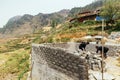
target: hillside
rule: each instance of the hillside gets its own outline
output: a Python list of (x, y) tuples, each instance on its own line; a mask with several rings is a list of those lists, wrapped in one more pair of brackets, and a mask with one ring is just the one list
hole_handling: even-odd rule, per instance
[(22, 16), (16, 16), (8, 20), (8, 21), (5, 26), (1, 29), (0, 28), (0, 33), (3, 35), (1, 36), (2, 38), (5, 37), (7, 34), (7, 37), (17, 36), (26, 34), (30, 34), (34, 32), (34, 30), (42, 29), (40, 28), (43, 27), (47, 26), (50, 27), (58, 26), (56, 25), (61, 24), (70, 19), (74, 17), (75, 17), (75, 16), (77, 13), (89, 10), (94, 10), (102, 6), (102, 0), (97, 0), (99, 1), (92, 2), (91, 4), (87, 5), (84, 7), (77, 7), (70, 9), (72, 10), (65, 9), (61, 10), (61, 11), (49, 14), (46, 14), (40, 13), (34, 16), (32, 15), (26, 14)]
[(9, 34), (14, 36), (18, 35), (16, 36), (21, 35), (28, 34), (32, 33), (34, 29), (38, 29), (45, 26), (51, 26), (54, 21), (56, 25), (61, 23), (65, 21), (65, 17), (68, 15), (69, 11), (70, 10), (61, 10), (61, 11), (49, 14), (44, 14), (40, 13), (34, 16), (32, 15), (26, 14), (22, 16), (16, 16), (10, 19), (9, 20), (5, 26), (1, 29), (0, 30), (1, 33), (5, 35), (9, 35)]

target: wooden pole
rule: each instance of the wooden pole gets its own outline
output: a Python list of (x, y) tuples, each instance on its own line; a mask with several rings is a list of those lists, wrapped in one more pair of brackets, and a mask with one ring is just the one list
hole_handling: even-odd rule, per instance
[[(104, 58), (103, 60), (104, 56), (103, 57), (104, 53), (103, 50), (104, 52), (104, 42), (103, 41), (101, 42), (102, 44), (102, 61), (101, 65), (102, 69), (102, 80), (104, 80), (104, 73), (103, 62)], [(103, 40), (103, 36), (104, 28), (104, 18), (102, 21), (102, 41)]]

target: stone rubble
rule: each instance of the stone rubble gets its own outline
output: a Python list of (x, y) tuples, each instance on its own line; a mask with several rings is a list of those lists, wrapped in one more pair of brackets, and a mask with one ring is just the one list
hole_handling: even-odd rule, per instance
[[(102, 63), (102, 58), (98, 55), (90, 53), (88, 50), (88, 52), (84, 51), (83, 52), (78, 54), (81, 54), (79, 56), (86, 59), (88, 63), (89, 69), (89, 80), (103, 80), (101, 78), (102, 74), (101, 72), (102, 70), (101, 64), (102, 66), (101, 61)], [(105, 62), (105, 60), (103, 60), (103, 68), (104, 76), (104, 80), (115, 80), (115, 77), (112, 75), (108, 73), (107, 72), (107, 66)]]
[(120, 32), (112, 32), (110, 36), (107, 38), (112, 39), (120, 38)]
[[(79, 56), (86, 59), (87, 63), (88, 63), (89, 69), (91, 69), (95, 71), (100, 71), (101, 69), (101, 65), (102, 59), (99, 55), (93, 54), (88, 51), (89, 52), (83, 51), (83, 52), (78, 54), (81, 54)], [(105, 61), (103, 59), (104, 66), (103, 66), (105, 69)]]

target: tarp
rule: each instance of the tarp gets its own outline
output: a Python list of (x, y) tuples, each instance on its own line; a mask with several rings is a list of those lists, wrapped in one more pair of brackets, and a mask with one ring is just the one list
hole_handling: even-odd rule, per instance
[(96, 16), (95, 20), (98, 21), (102, 21), (103, 18), (99, 16)]

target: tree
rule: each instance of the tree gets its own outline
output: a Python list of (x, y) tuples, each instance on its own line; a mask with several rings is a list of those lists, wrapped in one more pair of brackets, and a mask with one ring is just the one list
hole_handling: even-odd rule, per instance
[(57, 27), (58, 21), (54, 19), (54, 20), (51, 21), (51, 26), (54, 28), (56, 25)]
[(55, 20), (52, 20), (51, 25), (54, 29), (55, 26)]
[(101, 11), (101, 16), (102, 14), (103, 18), (105, 18), (107, 25), (110, 23), (113, 24), (114, 23), (116, 19), (120, 18), (120, 0), (105, 0), (104, 3), (103, 7)]

